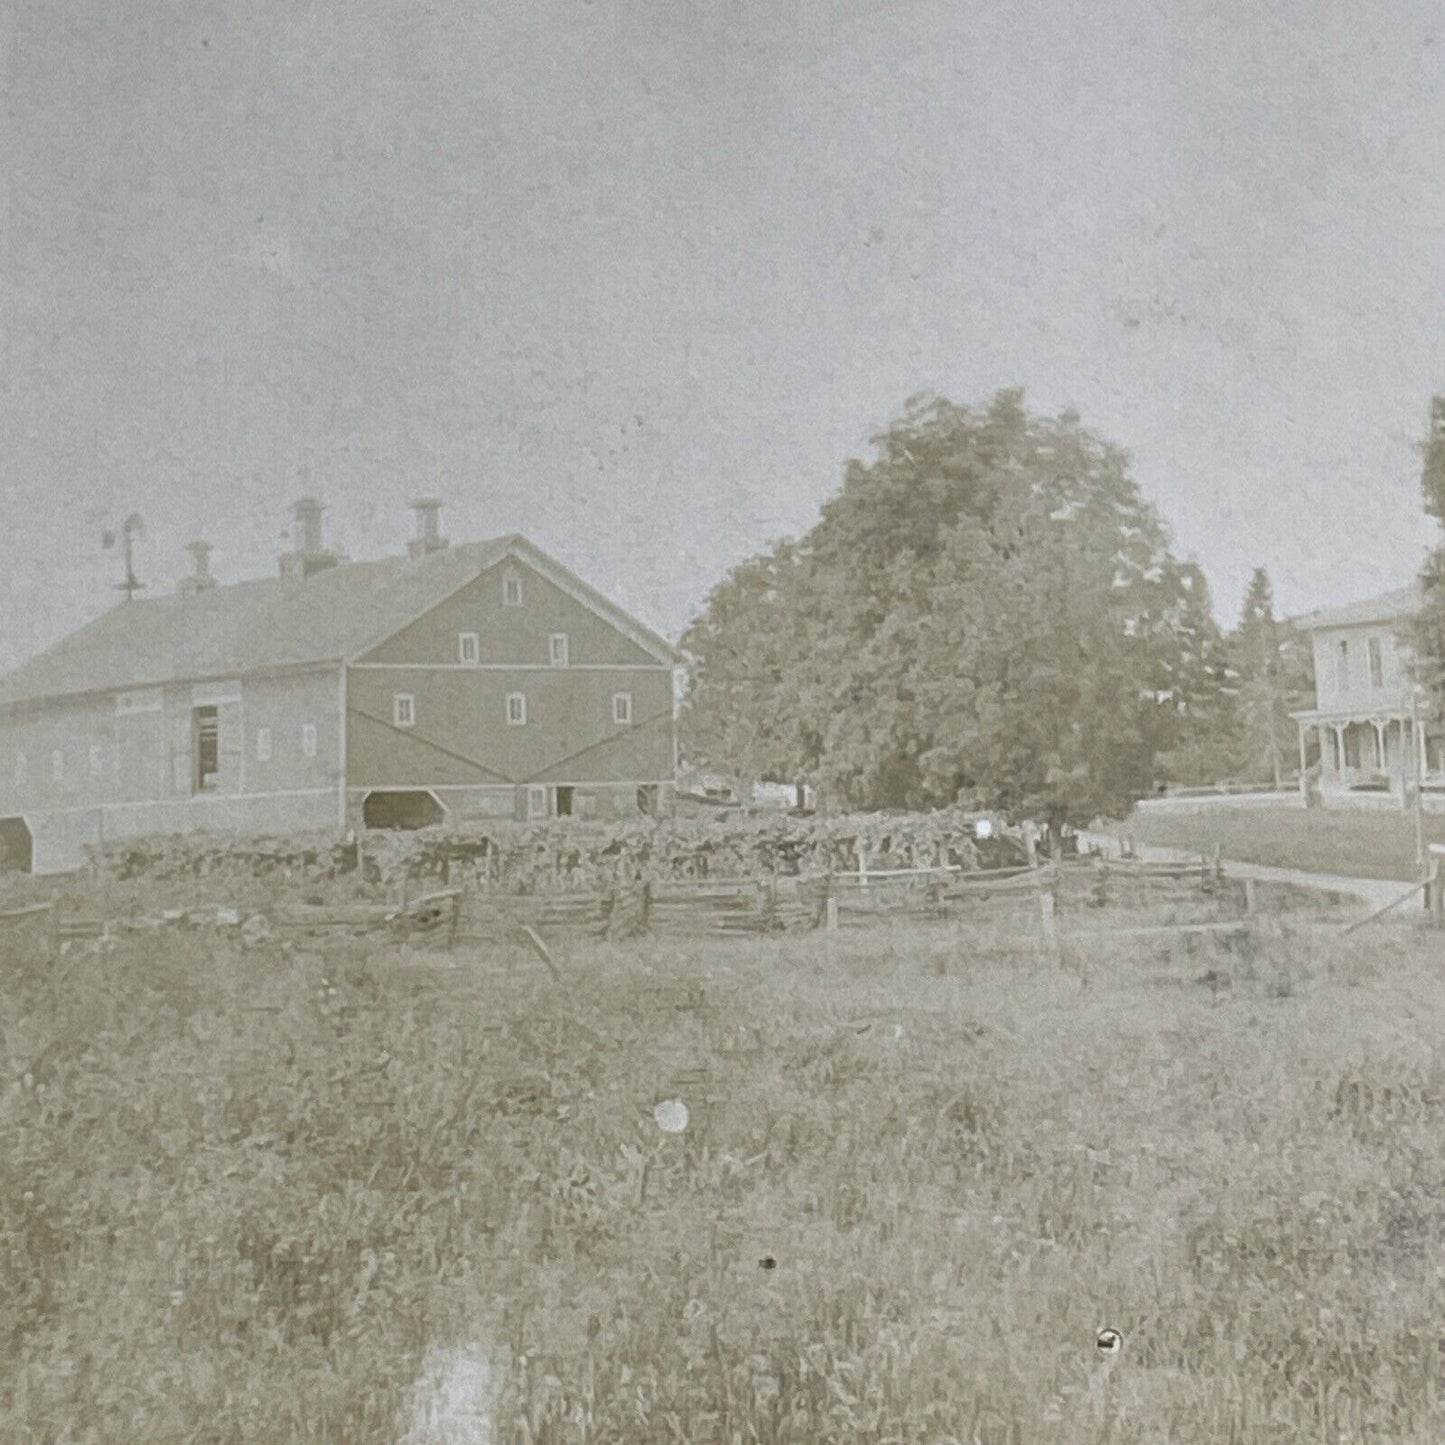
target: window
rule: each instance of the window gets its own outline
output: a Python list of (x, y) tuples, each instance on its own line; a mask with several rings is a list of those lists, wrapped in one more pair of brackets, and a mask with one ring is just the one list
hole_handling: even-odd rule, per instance
[(213, 791), (217, 786), (219, 770), (219, 715), (217, 706), (205, 706), (192, 709), (193, 751), (193, 792)]
[(527, 708), (525, 695), (520, 693), (507, 694), (506, 705), (506, 717), (508, 725), (519, 726), (525, 725), (527, 721)]
[(1367, 644), (1368, 661), (1371, 687), (1375, 689), (1383, 688), (1383, 661), (1381, 640), (1377, 637), (1371, 637)]
[(614, 724), (625, 726), (632, 723), (632, 696), (630, 692), (622, 692), (613, 694), (612, 706), (613, 720)]
[(518, 607), (522, 605), (522, 580), (520, 574), (514, 571), (509, 571), (504, 575), (503, 584), (503, 595), (504, 605), (511, 607)]
[(527, 790), (527, 815), (529, 819), (542, 818), (548, 816), (548, 789), (543, 786), (529, 786)]
[(555, 805), (555, 812), (557, 816), (569, 816), (573, 814), (574, 808), (574, 788), (570, 786), (559, 786), (554, 789)]
[(472, 632), (463, 632), (458, 634), (458, 656), (460, 664), (468, 666), (475, 666), (479, 664), (480, 656), (479, 634)]
[(393, 698), (393, 724), (399, 728), (413, 726), (415, 721), (415, 703), (413, 695), (397, 693)]
[(313, 724), (308, 723), (302, 725), (302, 751), (304, 756), (308, 758), (315, 758), (317, 754), (317, 727)]
[(103, 776), (104, 764), (104, 755), (103, 748), (99, 745), (91, 745), (89, 749), (89, 771), (91, 778), (98, 779)]
[(272, 731), (270, 727), (259, 727), (256, 732), (255, 745), (255, 755), (258, 762), (269, 762), (273, 757), (272, 738)]
[(1336, 677), (1337, 691), (1346, 692), (1349, 686), (1349, 645), (1347, 640), (1342, 639), (1337, 643), (1336, 660)]
[(51, 761), (51, 770), (52, 780), (57, 783), (63, 781), (65, 770), (65, 760), (63, 750), (56, 749), (52, 752)]
[(550, 638), (549, 651), (549, 660), (551, 665), (555, 667), (565, 667), (569, 665), (569, 636), (565, 633), (553, 633)]

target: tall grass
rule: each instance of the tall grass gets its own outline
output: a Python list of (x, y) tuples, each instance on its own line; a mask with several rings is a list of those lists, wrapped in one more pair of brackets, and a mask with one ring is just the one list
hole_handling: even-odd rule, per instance
[[(18, 1442), (398, 1442), (428, 1352), (480, 1342), (493, 1366), (495, 1439), (506, 1442), (633, 1442), (1430, 1441), (1445, 1439), (1438, 1385), (1445, 1285), (1445, 1080), (1435, 1055), (1445, 1003), (1433, 980), (1435, 939), (1403, 928), (1364, 937), (1377, 955), (1331, 953), (1315, 930), (1283, 923), (1250, 960), (1089, 941), (1086, 988), (1002, 928), (926, 927), (672, 947), (577, 945), (559, 956), (564, 987), (524, 953), (431, 954), (365, 946), (244, 952), (181, 935), (48, 963), (24, 945), (4, 955), (0, 1005), (7, 1059), (0, 1116), (0, 1439)], [(688, 1130), (663, 1135), (652, 1106), (674, 1096), (689, 1104)], [(1093, 1345), (1105, 1323), (1127, 1337), (1111, 1368)]]

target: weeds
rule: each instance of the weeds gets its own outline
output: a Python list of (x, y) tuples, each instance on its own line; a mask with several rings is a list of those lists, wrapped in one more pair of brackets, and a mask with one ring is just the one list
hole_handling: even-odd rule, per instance
[[(1445, 1439), (1439, 1396), (1445, 1169), (1438, 1128), (1445, 1088), (1431, 1058), (1440, 1012), (1416, 1001), (1410, 1035), (1384, 970), (1364, 992), (1315, 967), (1307, 928), (1265, 940), (1257, 965), (1089, 942), (1090, 991), (1037, 963), (1035, 944), (955, 926), (761, 942), (576, 946), (565, 959), (565, 990), (527, 956), (360, 946), (232, 951), (181, 934), (64, 960), (61, 975), (21, 948), (5, 958), (0, 997), (0, 1439), (19, 1442), (422, 1442), (415, 1382), (457, 1359), (493, 1390), (494, 1438), (506, 1445), (772, 1442), (1185, 1442)], [(1430, 976), (1425, 942), (1399, 933), (1400, 993)], [(670, 1097), (687, 1102), (687, 1130), (664, 1134), (652, 1108)], [(1102, 1364), (1093, 1342), (1105, 1322), (1126, 1337), (1117, 1360)], [(1203, 966), (1231, 980), (1215, 995), (1191, 985)]]

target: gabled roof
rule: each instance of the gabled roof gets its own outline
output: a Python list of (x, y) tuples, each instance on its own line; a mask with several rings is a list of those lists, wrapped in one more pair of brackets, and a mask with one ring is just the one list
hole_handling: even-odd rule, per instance
[(1334, 627), (1402, 620), (1416, 616), (1422, 602), (1420, 583), (1416, 582), (1381, 595), (1332, 608), (1322, 609), (1304, 615), (1296, 619), (1296, 626), (1311, 631)]
[(676, 649), (522, 537), (515, 535), (489, 541), (451, 546), (415, 559), (408, 556), (336, 564), (307, 578), (273, 578), (223, 585), (189, 596), (172, 595), (122, 603), (0, 679), (0, 705), (222, 677), (349, 660), (379, 644), (509, 556), (533, 568), (663, 662), (678, 661)]

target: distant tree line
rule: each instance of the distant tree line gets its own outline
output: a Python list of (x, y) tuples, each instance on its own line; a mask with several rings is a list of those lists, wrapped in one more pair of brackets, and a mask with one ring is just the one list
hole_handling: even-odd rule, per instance
[(1307, 651), (1274, 614), (1268, 576), (1256, 571), (1238, 628), (1226, 636), (1213, 615), (1207, 580), (1197, 565), (1174, 556), (1166, 526), (1132, 482), (1125, 453), (1085, 430), (1076, 414), (1032, 416), (1020, 391), (1006, 389), (980, 410), (935, 397), (917, 397), (875, 442), (873, 461), (852, 461), (813, 529), (740, 564), (717, 586), (682, 640), (693, 666), (683, 723), (688, 760), (751, 782), (762, 778), (811, 785), (837, 809), (923, 808), (955, 803), (1073, 822), (1123, 810), (1161, 781), (1204, 782), (1243, 777), (1280, 784), (1295, 762), (1295, 731), (1288, 714), (1311, 694)]

